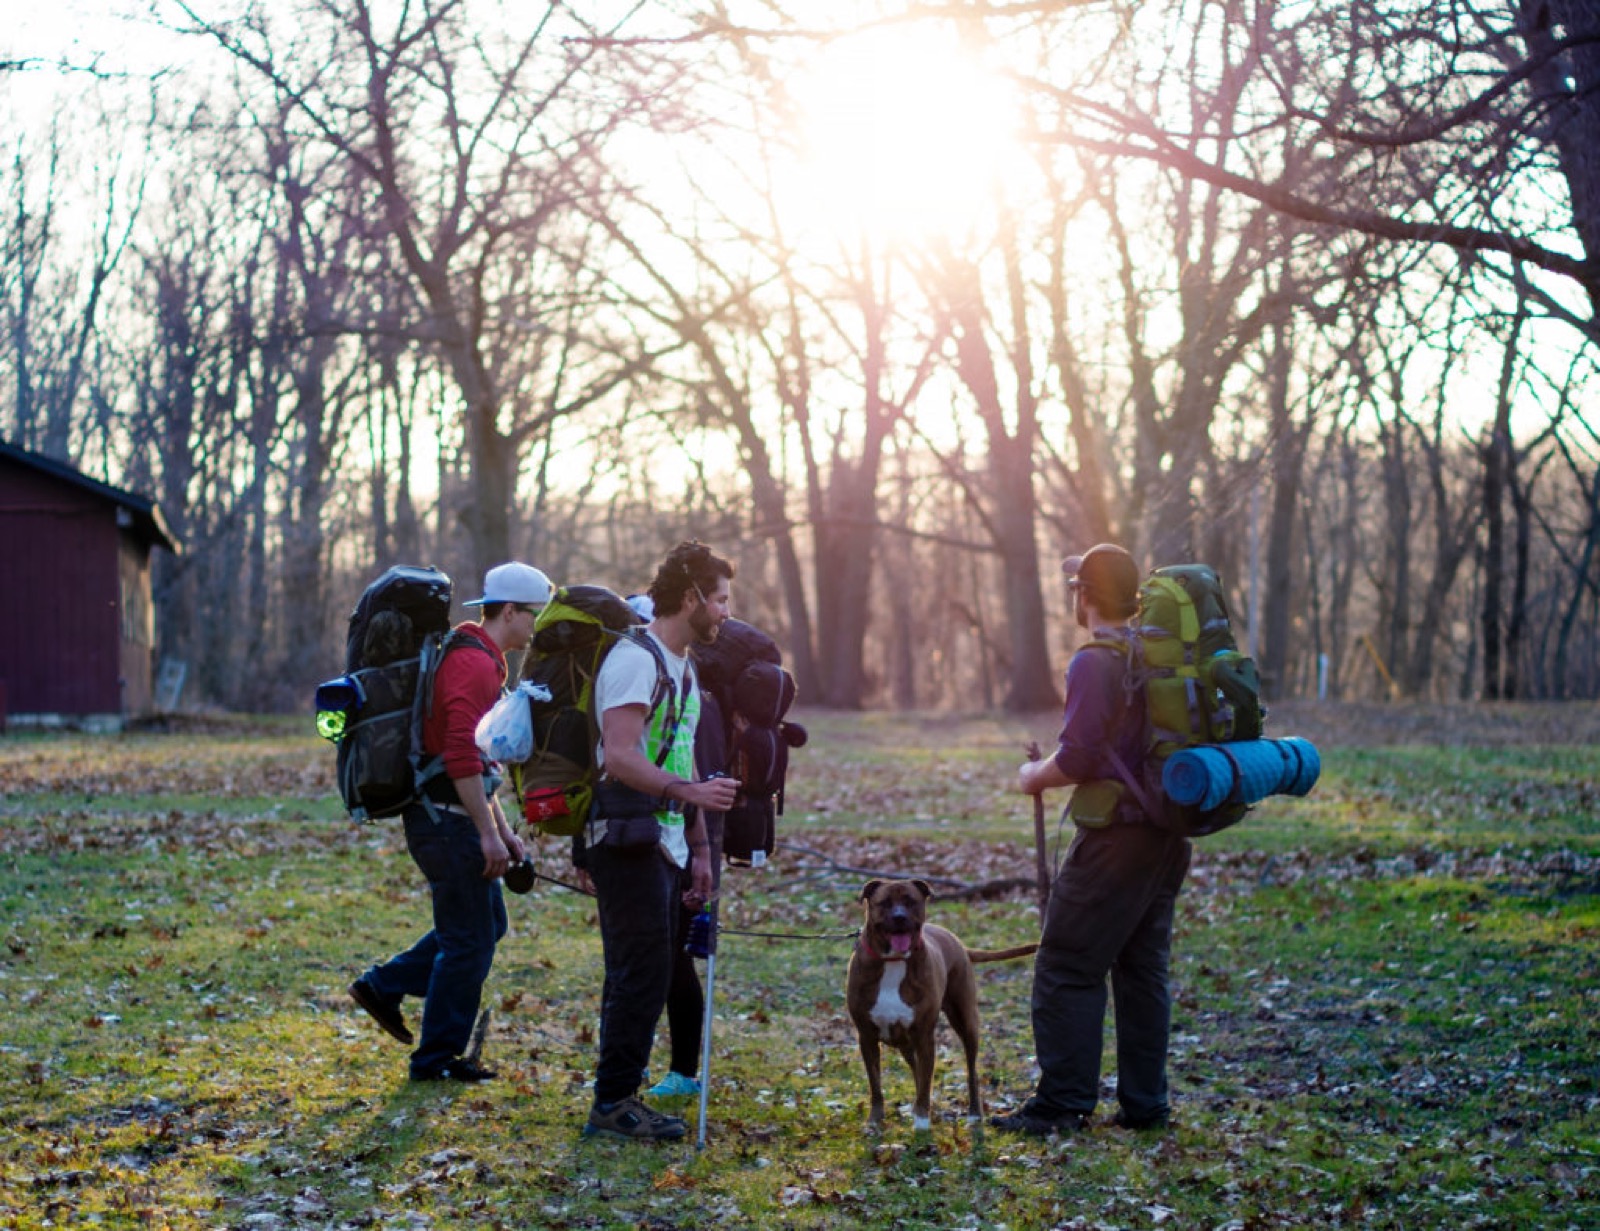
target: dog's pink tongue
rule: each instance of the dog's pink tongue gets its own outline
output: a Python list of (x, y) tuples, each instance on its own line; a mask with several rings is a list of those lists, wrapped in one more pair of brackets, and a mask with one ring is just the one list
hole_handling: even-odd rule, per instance
[(909, 952), (912, 938), (908, 933), (894, 933), (890, 935), (890, 950), (897, 954)]

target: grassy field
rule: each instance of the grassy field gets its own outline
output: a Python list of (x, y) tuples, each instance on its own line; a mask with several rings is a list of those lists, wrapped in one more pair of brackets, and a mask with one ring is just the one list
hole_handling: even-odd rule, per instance
[[(582, 1141), (592, 1067), (600, 954), (591, 901), (551, 882), (509, 901), (513, 920), (487, 989), (493, 1024), (485, 1054), (504, 1079), (475, 1089), (407, 1083), (404, 1052), (347, 1001), (349, 979), (423, 930), (427, 902), (394, 823), (354, 828), (331, 800), (331, 755), (302, 721), (229, 724), (112, 738), (10, 735), (0, 747), (0, 1227), (213, 1228), (941, 1228), (1600, 1227), (1600, 753), (1593, 707), (1418, 712), (1301, 707), (1272, 724), (1318, 740), (1325, 773), (1311, 798), (1269, 800), (1240, 827), (1201, 843), (1178, 913), (1173, 1130), (1152, 1137), (1102, 1124), (1070, 1140), (1042, 1142), (993, 1133), (960, 1120), (960, 1056), (945, 1033), (932, 1133), (912, 1133), (909, 1072), (887, 1057), (891, 1120), (881, 1138), (865, 1136), (866, 1090), (841, 994), (860, 884), (870, 872), (930, 876), (946, 891), (932, 915), (979, 947), (1019, 943), (1038, 933), (1031, 891), (962, 898), (960, 889), (1032, 875), (1031, 811), (1006, 789), (1025, 739), (1051, 740), (1055, 721), (805, 713), (814, 740), (796, 756), (780, 854), (766, 869), (727, 874), (706, 1149)], [(985, 1096), (995, 1111), (1031, 1088), (1030, 965), (982, 967)], [(542, 871), (564, 876), (563, 850), (541, 850)]]

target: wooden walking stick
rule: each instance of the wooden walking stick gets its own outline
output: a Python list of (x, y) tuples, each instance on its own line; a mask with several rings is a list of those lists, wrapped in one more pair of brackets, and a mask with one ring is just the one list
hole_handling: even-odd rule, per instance
[[(1042, 793), (1035, 793), (1032, 797), (1036, 858), (1037, 892), (1042, 924), (1050, 893), (1050, 880), (1043, 797)], [(1042, 757), (1038, 742), (1030, 741), (1026, 749), (1028, 761), (1037, 761)]]

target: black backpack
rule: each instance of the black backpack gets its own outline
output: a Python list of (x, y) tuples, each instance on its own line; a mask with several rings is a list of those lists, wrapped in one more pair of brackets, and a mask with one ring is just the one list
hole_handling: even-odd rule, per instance
[(723, 724), (724, 765), (728, 774), (741, 782), (740, 793), (725, 819), (724, 855), (731, 864), (760, 865), (775, 848), (776, 818), (782, 814), (789, 748), (803, 746), (808, 736), (801, 725), (784, 721), (797, 693), (792, 675), (781, 666), (782, 655), (772, 637), (737, 618), (723, 623), (715, 642), (692, 647), (703, 691), (713, 699)]
[(450, 631), (451, 579), (433, 567), (400, 565), (390, 568), (365, 589), (350, 616), (346, 647), (346, 674), (319, 686), (316, 692), (317, 731), (337, 744), (337, 782), (343, 804), (353, 820), (362, 821), (399, 815), (411, 803), (427, 799), (423, 789), (443, 772), (441, 757), (426, 758), (422, 744), (423, 725), (432, 705), (434, 679), (446, 653), (462, 644), (483, 648), (474, 638)]

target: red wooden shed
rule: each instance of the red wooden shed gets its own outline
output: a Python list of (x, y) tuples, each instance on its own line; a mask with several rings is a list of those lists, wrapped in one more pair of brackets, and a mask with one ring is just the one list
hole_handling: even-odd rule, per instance
[(152, 546), (182, 552), (153, 501), (98, 481), (57, 460), (0, 442), (0, 721), (118, 721), (154, 710), (153, 656), (154, 624), (149, 561)]

